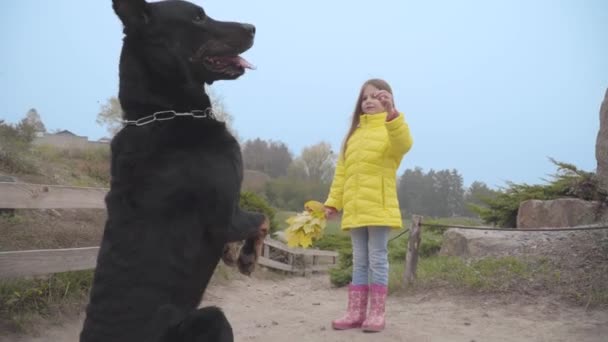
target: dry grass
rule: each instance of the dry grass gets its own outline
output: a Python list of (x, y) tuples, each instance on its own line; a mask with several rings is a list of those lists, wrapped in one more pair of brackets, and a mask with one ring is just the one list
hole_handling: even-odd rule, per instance
[(31, 152), (35, 159), (36, 166), (40, 174), (45, 175), (49, 184), (55, 184), (77, 186), (108, 187), (110, 179), (110, 151), (108, 146), (86, 149), (61, 149), (50, 146), (35, 146)]
[(74, 315), (81, 311), (86, 301), (92, 280), (93, 271), (79, 271), (54, 274), (48, 277), (43, 277), (35, 279), (25, 279), (7, 280), (0, 282), (0, 326), (1, 330), (19, 333), (28, 332), (36, 327), (38, 322), (45, 320), (58, 321), (63, 315)]
[(54, 210), (16, 210), (14, 215), (4, 214), (0, 217), (0, 251), (38, 249), (68, 248), (98, 246), (102, 235), (106, 214), (105, 209), (58, 209)]

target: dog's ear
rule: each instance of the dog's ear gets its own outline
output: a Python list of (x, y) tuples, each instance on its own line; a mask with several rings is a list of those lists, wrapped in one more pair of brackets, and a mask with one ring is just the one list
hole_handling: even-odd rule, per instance
[(112, 6), (115, 12), (122, 22), (125, 28), (134, 28), (140, 25), (144, 24), (148, 21), (147, 4), (146, 0), (112, 0)]

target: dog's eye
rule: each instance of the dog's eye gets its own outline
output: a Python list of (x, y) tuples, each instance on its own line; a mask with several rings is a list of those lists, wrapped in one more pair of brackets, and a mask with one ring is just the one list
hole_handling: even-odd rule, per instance
[(201, 12), (197, 14), (194, 18), (194, 21), (197, 22), (201, 22), (205, 20), (206, 18), (206, 17), (205, 13), (201, 11)]

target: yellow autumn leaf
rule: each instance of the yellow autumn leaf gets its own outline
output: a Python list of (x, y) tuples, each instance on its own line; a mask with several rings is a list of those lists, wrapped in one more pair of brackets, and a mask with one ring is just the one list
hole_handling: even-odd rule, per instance
[(306, 210), (310, 210), (315, 213), (324, 213), (325, 206), (320, 202), (312, 200), (308, 201), (307, 201), (304, 206)]
[(309, 218), (306, 215), (300, 214), (295, 215), (297, 216), (293, 216), (287, 219), (286, 221), (291, 225), (300, 225), (305, 223)]
[(299, 245), (299, 241), (295, 233), (291, 232), (287, 232), (286, 234), (287, 244), (289, 247), (294, 248), (298, 246)]
[(300, 244), (303, 248), (307, 248), (311, 246), (312, 246), (312, 237), (309, 235), (302, 235), (300, 238)]
[(307, 201), (305, 205), (305, 210), (302, 212), (288, 218), (286, 221), (289, 225), (285, 230), (286, 234), (287, 243), (289, 247), (295, 247), (299, 246), (305, 248), (312, 246), (313, 241), (322, 237), (326, 224), (326, 220), (324, 212), (324, 207), (322, 203), (315, 201)]
[(320, 220), (325, 221), (326, 219), (325, 212), (321, 212), (323, 213), (313, 213), (313, 217)]
[(313, 225), (309, 223), (309, 224), (304, 225), (303, 228), (304, 233), (309, 234), (315, 232), (315, 228), (314, 225)]

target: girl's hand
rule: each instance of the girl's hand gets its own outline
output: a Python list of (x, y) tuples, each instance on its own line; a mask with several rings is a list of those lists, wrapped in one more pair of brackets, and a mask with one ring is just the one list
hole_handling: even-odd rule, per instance
[(384, 90), (380, 90), (373, 94), (373, 97), (379, 100), (383, 106), (386, 112), (391, 113), (393, 112), (394, 106), (393, 97), (389, 92)]
[(327, 219), (331, 219), (335, 217), (337, 215), (337, 211), (335, 208), (331, 207), (325, 206), (325, 216)]

